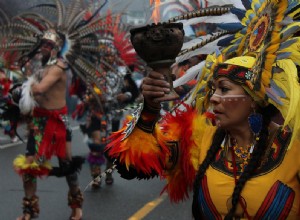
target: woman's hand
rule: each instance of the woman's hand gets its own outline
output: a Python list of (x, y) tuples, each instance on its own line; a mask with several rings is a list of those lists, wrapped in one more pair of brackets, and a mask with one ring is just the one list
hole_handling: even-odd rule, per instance
[(160, 102), (155, 101), (156, 97), (157, 98), (163, 97), (166, 93), (170, 92), (170, 84), (167, 82), (162, 74), (151, 70), (147, 77), (144, 78), (142, 84), (141, 89), (142, 87), (142, 93), (144, 97), (146, 103), (152, 107), (160, 108)]

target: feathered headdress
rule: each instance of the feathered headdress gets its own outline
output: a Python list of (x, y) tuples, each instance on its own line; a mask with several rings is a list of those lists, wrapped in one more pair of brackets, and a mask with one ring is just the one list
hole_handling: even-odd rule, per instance
[[(107, 29), (107, 25), (101, 22), (105, 19), (105, 16), (99, 16), (99, 12), (108, 1), (104, 0), (102, 5), (95, 9), (91, 13), (91, 7), (82, 8), (82, 0), (72, 0), (67, 7), (63, 4), (62, 0), (53, 0), (53, 3), (41, 4), (32, 7), (26, 11), (20, 13), (9, 20), (5, 18), (5, 22), (1, 22), (0, 31), (1, 39), (5, 39), (0, 42), (0, 51), (18, 52), (17, 59), (29, 53), (38, 47), (41, 41), (46, 39), (55, 42), (59, 39), (64, 42), (59, 49), (59, 53), (69, 64), (74, 73), (92, 88), (95, 84), (101, 91), (103, 88), (103, 83), (101, 83), (102, 75), (102, 71), (99, 65), (94, 65), (94, 61), (99, 58), (101, 48), (99, 47), (100, 37), (99, 31)], [(50, 32), (49, 30), (55, 30), (56, 34)]]
[[(214, 34), (207, 40), (202, 41), (200, 47), (199, 45), (183, 50), (179, 57), (181, 60), (183, 52), (187, 58), (207, 43), (206, 41), (213, 42), (212, 46), (217, 46), (221, 50), (208, 55), (207, 60), (199, 65), (201, 74), (198, 75), (199, 80), (197, 85), (192, 93), (187, 99), (191, 102), (195, 101), (197, 106), (204, 111), (207, 109), (208, 98), (208, 81), (216, 74), (226, 75), (235, 81), (243, 82), (245, 90), (263, 106), (270, 104), (274, 105), (281, 113), (284, 119), (284, 126), (288, 125), (293, 131), (292, 141), (298, 135), (300, 127), (300, 116), (297, 110), (300, 106), (300, 90), (297, 67), (300, 63), (299, 35), (300, 29), (299, 17), (300, 15), (300, 5), (299, 1), (293, 0), (269, 0), (265, 1), (259, 0), (253, 0), (251, 4), (247, 1), (243, 1), (245, 9), (228, 6), (227, 14), (235, 15), (235, 22), (225, 23), (218, 23), (218, 28), (225, 34), (222, 38)], [(236, 66), (244, 69), (239, 76), (233, 76), (229, 70)], [(194, 12), (188, 15), (184, 15), (172, 20), (184, 19), (195, 13)], [(217, 6), (206, 10), (217, 10)], [(177, 86), (185, 82), (182, 80)]]
[[(174, 10), (181, 15), (171, 18), (166, 22), (175, 22), (179, 21), (183, 23), (184, 27), (193, 26), (199, 26), (206, 31), (202, 31), (200, 36), (195, 33), (196, 37), (184, 43), (181, 51), (176, 59), (176, 63), (182, 62), (194, 56), (212, 54), (218, 47), (217, 42), (230, 36), (236, 32), (240, 27), (240, 11), (245, 9), (244, 5), (239, 1), (225, 0), (220, 1), (212, 0), (203, 0), (201, 1), (191, 1), (187, 3), (177, 2), (169, 2), (163, 3), (164, 7), (164, 12), (163, 10), (164, 17), (169, 17), (167, 13), (174, 14)], [(174, 82), (174, 87), (177, 87), (186, 83), (190, 80), (200, 77), (200, 74), (205, 65), (204, 66), (204, 61), (186, 71), (185, 75)], [(226, 24), (232, 27), (231, 29), (222, 29), (219, 25), (221, 24)]]
[[(130, 39), (130, 35), (128, 29), (120, 22), (121, 18), (121, 14), (116, 15), (115, 19), (112, 19), (112, 15), (110, 10), (108, 10), (106, 18), (106, 23), (108, 27), (104, 32), (101, 37), (103, 42), (106, 42), (106, 45), (103, 45), (103, 48), (106, 48), (106, 52), (114, 54), (117, 62), (122, 66), (128, 66), (135, 63), (136, 65), (138, 62), (138, 58), (136, 53), (131, 43)], [(106, 36), (108, 37), (103, 37)]]

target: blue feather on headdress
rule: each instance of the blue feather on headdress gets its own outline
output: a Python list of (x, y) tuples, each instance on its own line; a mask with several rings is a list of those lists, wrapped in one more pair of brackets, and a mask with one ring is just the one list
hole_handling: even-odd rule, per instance
[(69, 39), (66, 39), (63, 46), (62, 47), (61, 51), (60, 52), (60, 53), (63, 58), (67, 58), (65, 57), (69, 50), (70, 50), (70, 46)]
[(219, 40), (217, 45), (220, 46), (224, 47), (229, 45), (230, 43), (234, 38), (234, 36), (230, 36), (224, 39)]
[(241, 0), (241, 1), (245, 8), (247, 10), (251, 9), (251, 1), (249, 0)]
[(218, 26), (218, 27), (224, 30), (230, 31), (231, 32), (235, 32), (243, 28), (244, 26), (242, 24), (238, 23), (220, 23), (216, 25)]
[(267, 96), (275, 102), (280, 105), (283, 105), (282, 100), (281, 102), (280, 98), (286, 98), (286, 95), (282, 89), (278, 87), (274, 81), (272, 79), (270, 82), (270, 87), (268, 88), (266, 88), (266, 92)]
[(292, 53), (290, 52), (284, 52), (282, 53), (277, 53), (277, 55), (276, 59), (279, 60), (286, 59), (290, 57)]
[(246, 11), (238, 8), (233, 8), (230, 10), (232, 14), (234, 14), (239, 18), (237, 19), (241, 20), (245, 17)]

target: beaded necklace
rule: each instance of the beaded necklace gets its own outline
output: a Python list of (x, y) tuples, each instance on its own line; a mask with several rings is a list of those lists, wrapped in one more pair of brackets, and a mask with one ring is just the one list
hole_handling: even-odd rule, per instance
[[(227, 135), (226, 135), (221, 145), (222, 149), (226, 149), (226, 153), (228, 152), (228, 148), (232, 148), (232, 152), (235, 153), (231, 156), (234, 157), (235, 155), (238, 159), (241, 172), (243, 172), (248, 164), (248, 160), (250, 159), (254, 148), (254, 144), (252, 142), (252, 144), (247, 146), (245, 150), (242, 146), (238, 146), (236, 139), (232, 138)], [(226, 145), (226, 141), (227, 139), (227, 143)]]
[[(251, 145), (247, 145), (245, 150), (243, 147), (239, 146), (236, 140), (237, 139), (231, 138), (229, 140), (229, 146), (233, 148), (233, 153), (234, 151), (235, 156), (238, 156), (236, 157), (240, 159), (238, 160), (242, 162), (240, 164), (241, 172), (243, 172), (244, 171), (246, 166), (248, 165), (248, 161), (250, 158), (253, 151), (254, 146), (253, 142)], [(233, 156), (234, 158), (234, 155), (232, 155)]]

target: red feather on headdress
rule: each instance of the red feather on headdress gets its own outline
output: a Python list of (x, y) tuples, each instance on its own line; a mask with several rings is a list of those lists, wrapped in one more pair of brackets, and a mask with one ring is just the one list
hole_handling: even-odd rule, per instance
[(135, 51), (128, 37), (126, 37), (126, 33), (124, 32), (120, 32), (120, 31), (114, 33), (114, 44), (116, 48), (119, 53), (120, 58), (127, 64), (125, 65), (130, 65), (136, 63), (137, 61), (137, 56)]

